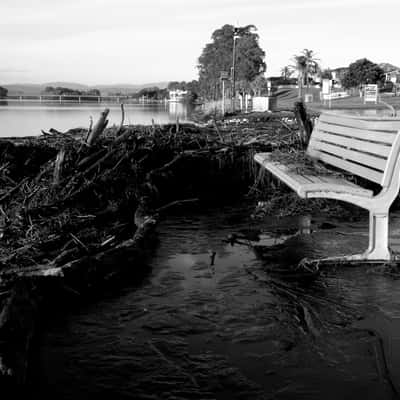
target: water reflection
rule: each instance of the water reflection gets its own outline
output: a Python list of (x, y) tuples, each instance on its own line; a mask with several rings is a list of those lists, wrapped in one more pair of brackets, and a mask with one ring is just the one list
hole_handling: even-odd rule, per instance
[[(110, 108), (109, 121), (109, 126), (120, 123), (121, 117), (120, 105), (114, 103), (112, 104), (52, 104), (12, 103), (2, 102), (0, 105), (0, 124), (1, 128), (0, 137), (17, 136), (29, 136), (41, 134), (42, 130), (47, 131), (52, 128), (62, 131), (77, 127), (88, 127), (91, 116), (95, 121), (105, 107)], [(179, 103), (161, 103), (155, 104), (144, 103), (140, 104), (125, 104), (125, 123), (130, 124), (137, 124), (150, 125), (153, 121), (157, 124), (174, 123), (178, 117), (181, 122), (187, 121), (190, 117), (191, 108), (185, 104)]]

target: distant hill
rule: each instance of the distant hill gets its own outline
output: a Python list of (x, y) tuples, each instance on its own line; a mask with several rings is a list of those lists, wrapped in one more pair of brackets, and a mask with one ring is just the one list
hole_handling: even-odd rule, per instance
[(141, 84), (112, 84), (108, 85), (104, 84), (94, 85), (87, 85), (71, 82), (47, 82), (49, 83), (37, 84), (25, 83), (7, 84), (0, 85), (9, 91), (8, 95), (39, 95), (47, 86), (62, 87), (78, 90), (99, 89), (103, 95), (119, 92), (119, 93), (126, 94), (140, 91), (141, 89), (156, 86), (162, 89), (166, 88), (169, 82), (160, 82)]

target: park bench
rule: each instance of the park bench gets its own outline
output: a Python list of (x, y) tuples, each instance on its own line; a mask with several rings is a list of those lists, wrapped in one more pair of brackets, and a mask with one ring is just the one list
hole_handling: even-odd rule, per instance
[(389, 248), (389, 208), (399, 193), (400, 183), (400, 119), (392, 117), (381, 118), (375, 117), (363, 117), (326, 112), (320, 115), (312, 132), (306, 152), (306, 156), (317, 162), (321, 161), (329, 167), (355, 175), (379, 185), (375, 191), (360, 186), (337, 174), (320, 174), (316, 172), (298, 172), (292, 167), (274, 159), (270, 153), (258, 153), (253, 157), (259, 164), (292, 189), (302, 198), (323, 198), (341, 200), (361, 207), (369, 211), (369, 248), (362, 254), (324, 259), (342, 261), (376, 261), (381, 260), (388, 261), (396, 259)]

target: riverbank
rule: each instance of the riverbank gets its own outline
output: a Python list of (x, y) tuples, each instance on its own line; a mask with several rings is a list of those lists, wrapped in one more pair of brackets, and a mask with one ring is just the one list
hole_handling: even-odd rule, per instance
[[(21, 386), (26, 379), (28, 354), (42, 309), (82, 301), (88, 295), (127, 273), (140, 274), (145, 243), (158, 220), (171, 208), (180, 205), (231, 200), (247, 193), (254, 178), (255, 168), (252, 158), (255, 151), (270, 149), (286, 142), (292, 134), (288, 128), (276, 121), (263, 128), (263, 134), (269, 131), (268, 140), (252, 142), (251, 138), (259, 135), (260, 131), (215, 126), (202, 128), (185, 124), (141, 126), (119, 126), (103, 130), (107, 115), (106, 111), (90, 132), (84, 129), (76, 129), (63, 133), (55, 131), (37, 137), (6, 139), (0, 139), (0, 160), (2, 191), (0, 195), (1, 210), (0, 273), (1, 295), (0, 338), (5, 347), (0, 349), (2, 379)], [(275, 145), (269, 142), (275, 136)], [(18, 337), (13, 336), (17, 329)]]
[[(1, 301), (0, 326), (0, 373), (4, 384), (23, 386), (27, 376), (30, 349), (44, 311), (58, 312), (65, 307), (82, 303), (117, 282), (142, 276), (147, 272), (146, 248), (156, 236), (153, 231), (160, 220), (177, 207), (202, 207), (206, 204), (228, 203), (243, 197), (264, 201), (254, 213), (254, 218), (280, 212), (291, 214), (323, 209), (343, 217), (345, 211), (355, 219), (354, 211), (334, 202), (326, 209), (326, 201), (303, 201), (258, 169), (253, 160), (254, 153), (275, 150), (280, 153), (301, 151), (303, 145), (299, 128), (293, 113), (267, 113), (233, 117), (203, 126), (176, 123), (171, 125), (133, 126), (122, 125), (104, 129), (107, 114), (106, 110), (91, 130), (75, 129), (63, 133), (54, 131), (38, 137), (0, 139), (0, 176), (2, 187), (0, 195), (0, 268)], [(244, 236), (228, 238), (233, 242), (248, 239)]]

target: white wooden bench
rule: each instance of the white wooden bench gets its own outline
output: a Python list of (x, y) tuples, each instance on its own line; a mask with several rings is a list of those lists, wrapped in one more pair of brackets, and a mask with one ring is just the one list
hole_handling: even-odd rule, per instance
[(253, 158), (265, 168), (304, 198), (326, 198), (340, 200), (357, 205), (369, 211), (369, 248), (362, 254), (352, 255), (343, 257), (329, 258), (324, 260), (363, 261), (392, 260), (396, 258), (389, 249), (389, 209), (399, 192), (400, 184), (400, 119), (392, 117), (383, 118), (354, 116), (327, 112), (320, 115), (313, 130), (306, 154), (313, 159), (376, 183), (381, 187), (380, 192), (376, 194), (341, 177), (315, 173), (298, 173), (291, 166), (282, 164), (271, 158), (271, 153), (257, 153)]

